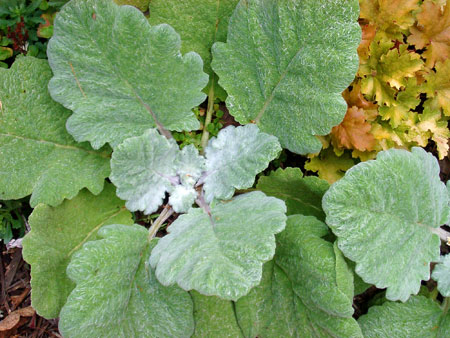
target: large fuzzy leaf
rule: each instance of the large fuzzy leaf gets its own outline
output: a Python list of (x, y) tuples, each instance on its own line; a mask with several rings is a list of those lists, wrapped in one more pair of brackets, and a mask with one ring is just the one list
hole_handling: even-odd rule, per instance
[(39, 203), (44, 203), (55, 206), (61, 203), (64, 198), (73, 198), (81, 188), (86, 187), (95, 194), (100, 193), (103, 188), (104, 180), (109, 174), (109, 151), (95, 151), (87, 144), (77, 144), (65, 129), (66, 119), (70, 116), (70, 112), (60, 105), (52, 100), (47, 89), (47, 84), (51, 77), (51, 71), (46, 61), (28, 57), (18, 58), (9, 70), (0, 68), (0, 199), (17, 199), (32, 194), (30, 202), (32, 208)]
[(183, 56), (180, 52), (180, 37), (169, 25), (162, 25), (151, 27), (142, 13), (130, 6), (119, 6), (111, 1), (83, 0), (71, 0), (56, 17), (54, 25), (54, 34), (48, 45), (48, 56), (54, 75), (49, 85), (52, 97), (66, 107), (74, 111), (67, 124), (68, 131), (79, 141), (90, 141), (95, 149), (108, 142), (114, 147), (128, 137), (140, 135), (146, 130), (159, 124), (167, 129), (180, 131), (198, 129), (200, 125), (191, 109), (201, 103), (206, 96), (200, 91), (207, 84), (208, 76), (202, 71), (203, 62), (197, 53), (189, 53)]
[(156, 24), (166, 23), (170, 25), (180, 34), (182, 42), (181, 53), (195, 51), (201, 56), (204, 62), (204, 71), (211, 76), (210, 83), (214, 83), (215, 87), (214, 92), (220, 94), (223, 90), (216, 86), (217, 77), (213, 72), (210, 65), (212, 57), (211, 50), (213, 43), (218, 41), (225, 42), (227, 34), (228, 22), (231, 15), (239, 0), (186, 0), (182, 1), (176, 0), (152, 0), (150, 4), (150, 14), (149, 23)]
[(325, 216), (321, 204), (323, 195), (330, 186), (326, 181), (313, 176), (305, 177), (299, 168), (291, 168), (281, 169), (281, 168), (271, 173), (269, 176), (263, 176), (258, 180), (257, 189), (263, 192), (267, 195), (276, 197), (285, 201), (287, 208), (287, 215), (291, 215), (300, 214), (308, 216), (314, 216), (321, 220), (325, 221)]
[(433, 232), (449, 218), (448, 194), (445, 186), (439, 179), (439, 165), (434, 157), (420, 148), (414, 148), (410, 151), (393, 149), (379, 153), (376, 160), (361, 163), (350, 169), (342, 179), (331, 187), (323, 197), (323, 206), (327, 216), (326, 221), (338, 238), (339, 247), (346, 256), (357, 263), (356, 271), (366, 282), (374, 284), (379, 288), (387, 288), (386, 297), (391, 300), (407, 300), (411, 294), (416, 294), (419, 290), (421, 280), (428, 280), (430, 276), (429, 262), (439, 260), (440, 239)]
[(437, 281), (438, 285), (438, 289), (441, 294), (445, 297), (450, 297), (450, 254), (441, 257), (440, 263), (435, 266), (432, 274), (432, 278)]
[(285, 231), (277, 236), (277, 250), (274, 260), (264, 264), (262, 282), (236, 303), (236, 310), (238, 321), (246, 337), (362, 337), (359, 327), (352, 317), (353, 280), (351, 271), (340, 263), (344, 264), (342, 254), (334, 249), (333, 244), (322, 239), (328, 232), (327, 226), (313, 217), (296, 215), (289, 217)]
[(207, 338), (212, 337), (227, 337), (234, 338), (243, 337), (242, 332), (236, 320), (235, 308), (232, 302), (212, 296), (204, 296), (193, 290), (191, 293), (194, 305), (195, 330), (193, 338), (198, 338), (203, 337)]
[(263, 263), (271, 259), (275, 252), (275, 234), (284, 229), (286, 217), (285, 213), (286, 209), (283, 201), (270, 197), (266, 197), (262, 192), (252, 192), (247, 194), (237, 196), (231, 201), (221, 202), (211, 207), (211, 216), (201, 209), (191, 209), (188, 214), (182, 215), (167, 229), (169, 234), (162, 238), (153, 251), (150, 261), (152, 266), (156, 268), (156, 276), (163, 285), (168, 285), (176, 283), (186, 290), (196, 290), (205, 295), (216, 295), (224, 299), (235, 300), (248, 293), (250, 289), (260, 282)]
[(98, 233), (102, 239), (86, 243), (74, 256), (67, 269), (68, 276), (77, 284), (61, 311), (59, 328), (64, 337), (123, 337), (188, 337), (193, 333), (194, 325), (192, 313), (192, 303), (190, 295), (177, 287), (164, 287), (156, 280), (153, 270), (146, 264), (154, 243), (148, 243), (148, 231), (143, 227), (137, 225), (127, 226), (114, 224), (101, 228)]
[(301, 0), (283, 1), (261, 0), (241, 0), (230, 19), (227, 43), (214, 43), (212, 69), (220, 76), (219, 84), (228, 92), (227, 105), (231, 113), (240, 124), (254, 122), (265, 132), (270, 133), (278, 137), (282, 146), (296, 153), (317, 153), (321, 148), (321, 142), (314, 136), (328, 134), (332, 127), (340, 123), (346, 114), (347, 106), (341, 94), (353, 79), (358, 67), (357, 48), (362, 34), (357, 21), (359, 11), (357, 0)]
[(276, 137), (260, 132), (256, 125), (246, 125), (248, 126), (238, 127), (230, 126), (220, 131), (217, 138), (212, 138), (205, 150), (207, 175), (204, 181), (204, 188), (206, 200), (209, 202), (214, 198), (225, 199), (230, 199), (234, 194), (235, 189), (243, 189), (251, 187), (254, 183), (256, 174), (265, 169), (272, 160), (276, 158), (281, 150), (281, 147)]
[(75, 285), (66, 275), (66, 269), (73, 254), (86, 242), (97, 239), (97, 232), (101, 226), (115, 223), (132, 224), (132, 216), (125, 208), (122, 201), (116, 197), (114, 186), (108, 184), (100, 195), (94, 196), (83, 189), (73, 200), (67, 200), (57, 207), (52, 207), (41, 204), (34, 209), (29, 219), (31, 230), (25, 237), (23, 241), (23, 257), (31, 266), (32, 305), (41, 316), (48, 318), (56, 318), (70, 293)]
[(450, 336), (450, 315), (442, 310), (438, 303), (422, 296), (413, 296), (405, 303), (386, 302), (381, 306), (375, 306), (370, 308), (368, 314), (361, 317), (358, 321), (366, 338), (389, 338), (393, 337), (398, 338), (442, 338)]
[(204, 167), (204, 158), (199, 156), (197, 150), (191, 145), (180, 151), (176, 142), (172, 139), (168, 140), (154, 129), (149, 129), (143, 135), (127, 139), (115, 149), (111, 162), (112, 173), (110, 178), (118, 188), (117, 192), (118, 196), (126, 201), (127, 208), (132, 211), (140, 210), (147, 214), (156, 211), (165, 197), (166, 192), (170, 192), (172, 197), (169, 201), (177, 212), (186, 212), (192, 205), (197, 195), (193, 187)]

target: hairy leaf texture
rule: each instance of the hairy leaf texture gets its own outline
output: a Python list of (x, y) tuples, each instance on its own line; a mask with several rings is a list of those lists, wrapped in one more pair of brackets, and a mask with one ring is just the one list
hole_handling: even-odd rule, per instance
[(310, 216), (295, 215), (289, 217), (285, 231), (277, 235), (277, 249), (274, 259), (264, 265), (262, 281), (246, 296), (238, 300), (236, 304), (236, 311), (238, 322), (246, 337), (362, 337), (361, 331), (356, 321), (352, 318), (353, 278), (352, 273), (346, 266), (341, 253), (330, 243), (321, 238), (329, 232), (325, 224)]
[(56, 17), (54, 25), (54, 34), (48, 45), (48, 56), (54, 75), (49, 85), (50, 92), (53, 98), (74, 112), (67, 122), (67, 128), (77, 141), (90, 141), (95, 149), (108, 142), (114, 147), (128, 137), (141, 135), (147, 128), (158, 127), (177, 131), (198, 129), (200, 124), (191, 110), (205, 99), (205, 95), (201, 92), (208, 80), (208, 76), (202, 71), (204, 65), (199, 55), (193, 52), (181, 55), (180, 51), (181, 43), (179, 35), (168, 25), (150, 26), (144, 15), (138, 10), (130, 6), (119, 6), (111, 1), (83, 0), (71, 0)]
[(17, 58), (10, 70), (0, 68), (0, 199), (18, 199), (31, 194), (30, 204), (34, 208), (38, 203), (43, 203), (53, 206), (60, 204), (65, 198), (74, 198), (80, 190), (85, 187), (95, 194), (99, 194), (103, 190), (104, 179), (110, 174), (108, 150), (95, 151), (87, 144), (80, 144), (75, 142), (65, 129), (65, 123), (70, 114), (64, 107), (52, 100), (48, 92), (47, 85), (52, 75), (50, 68), (45, 60), (41, 60), (30, 57)]
[(438, 289), (442, 296), (446, 297), (450, 297), (450, 254), (445, 255), (441, 257), (440, 261), (435, 267), (432, 274), (432, 278), (437, 281), (438, 285)]
[(277, 157), (281, 150), (281, 147), (276, 137), (260, 132), (256, 125), (251, 124), (241, 127), (230, 126), (220, 131), (217, 137), (210, 140), (205, 150), (206, 162), (206, 177), (204, 180), (204, 188), (206, 200), (209, 202), (214, 198), (223, 199), (230, 199), (234, 195), (235, 189), (243, 189), (250, 188), (254, 183), (256, 174), (266, 169), (270, 162)]
[(222, 88), (218, 88), (217, 77), (213, 72), (211, 68), (211, 47), (216, 41), (225, 42), (226, 40), (228, 24), (230, 17), (239, 0), (186, 0), (182, 1), (176, 0), (152, 0), (150, 3), (150, 14), (149, 23), (156, 24), (166, 23), (170, 25), (180, 34), (182, 42), (181, 51), (183, 53), (194, 51), (198, 53), (202, 58), (204, 62), (204, 71), (210, 75), (210, 81), (209, 85), (213, 84), (215, 94), (225, 100), (226, 96)]
[(61, 205), (54, 207), (41, 204), (34, 209), (29, 219), (31, 230), (25, 237), (23, 241), (23, 257), (31, 266), (32, 306), (42, 316), (46, 318), (56, 318), (75, 285), (66, 274), (66, 269), (72, 256), (84, 243), (98, 239), (97, 232), (104, 225), (117, 223), (126, 224), (132, 224), (132, 214), (125, 209), (122, 201), (116, 197), (114, 186), (108, 184), (100, 195), (94, 196), (84, 189), (73, 199), (64, 201)]
[(262, 131), (272, 134), (278, 137), (282, 146), (296, 153), (304, 154), (319, 152), (322, 143), (314, 136), (328, 134), (332, 127), (340, 123), (345, 116), (346, 106), (341, 94), (353, 79), (358, 66), (357, 47), (361, 37), (361, 31), (357, 23), (358, 11), (358, 4), (356, 0), (306, 0), (281, 1), (261, 0), (241, 0), (231, 17), (228, 30), (227, 43), (216, 42), (212, 48), (213, 56), (212, 67), (219, 77), (219, 84), (228, 92), (227, 105), (231, 114), (241, 124), (256, 123)]
[(434, 66), (437, 61), (444, 61), (450, 57), (450, 5), (448, 0), (444, 6), (442, 6), (435, 1), (429, 0), (425, 0), (421, 6), (421, 12), (417, 16), (417, 22), (415, 26), (410, 29), (411, 34), (408, 38), (408, 43), (413, 44), (418, 49), (426, 49), (423, 55), (426, 60), (426, 65), (431, 68)]
[(127, 208), (132, 211), (140, 210), (147, 214), (156, 211), (163, 201), (167, 191), (171, 194), (169, 201), (176, 212), (186, 212), (193, 204), (197, 195), (194, 186), (204, 169), (205, 165), (205, 160), (192, 145), (187, 146), (181, 151), (173, 139), (168, 139), (158, 133), (157, 129), (149, 129), (143, 135), (127, 139), (114, 150), (111, 162), (111, 180), (118, 188), (117, 192), (118, 196), (126, 201)]
[(148, 337), (190, 337), (194, 329), (194, 323), (192, 313), (192, 303), (190, 295), (177, 287), (164, 287), (156, 279), (153, 271), (147, 264), (148, 258), (156, 242), (148, 243), (148, 230), (138, 225), (128, 226), (113, 224), (101, 228), (98, 233), (100, 240), (85, 243), (81, 250), (75, 253), (67, 269), (67, 273), (76, 285), (63, 308), (60, 317), (59, 328), (64, 337)]
[(263, 176), (258, 180), (257, 189), (265, 193), (266, 195), (275, 197), (285, 201), (287, 209), (287, 215), (293, 215), (298, 214), (314, 216), (321, 220), (325, 221), (325, 216), (321, 205), (322, 197), (329, 187), (327, 182), (314, 176), (304, 176), (299, 168), (291, 168), (281, 169), (271, 172), (269, 176)]
[(450, 336), (450, 315), (441, 309), (438, 303), (422, 296), (413, 296), (405, 303), (386, 302), (380, 306), (374, 306), (370, 308), (368, 314), (361, 317), (358, 321), (365, 338), (389, 338), (393, 337), (400, 338), (442, 338)]
[(195, 338), (225, 337), (236, 338), (244, 337), (242, 332), (236, 320), (235, 306), (232, 302), (213, 296), (205, 296), (195, 291), (190, 292), (194, 305), (194, 309), (195, 331), (192, 337)]
[(180, 216), (167, 230), (168, 234), (160, 240), (154, 249), (150, 261), (151, 265), (156, 268), (156, 276), (163, 285), (170, 285), (176, 283), (185, 290), (195, 290), (205, 295), (216, 295), (223, 299), (236, 300), (244, 295), (261, 280), (262, 267), (263, 263), (271, 259), (275, 252), (275, 234), (284, 230), (286, 218), (285, 214), (286, 208), (284, 202), (272, 197), (266, 197), (262, 192), (252, 192), (235, 197), (232, 201), (219, 202), (211, 207), (210, 214), (201, 209), (190, 209), (188, 213)]
[(421, 280), (428, 280), (430, 276), (429, 262), (439, 260), (440, 239), (434, 233), (435, 229), (447, 221), (450, 211), (448, 194), (445, 186), (439, 179), (439, 165), (434, 157), (420, 148), (413, 148), (411, 152), (404, 150), (392, 149), (379, 153), (376, 160), (361, 163), (349, 170), (341, 180), (333, 185), (325, 194), (323, 200), (323, 207), (327, 216), (326, 221), (338, 238), (338, 244), (344, 255), (357, 263), (355, 271), (367, 282), (374, 284), (379, 288), (387, 288), (386, 297), (391, 300), (406, 301), (411, 294), (418, 294)]

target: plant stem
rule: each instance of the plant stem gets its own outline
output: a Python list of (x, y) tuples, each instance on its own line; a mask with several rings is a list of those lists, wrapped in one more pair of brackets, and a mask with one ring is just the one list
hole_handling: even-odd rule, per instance
[(174, 211), (171, 206), (166, 206), (152, 225), (149, 229), (148, 240), (151, 241), (154, 237), (158, 231), (159, 229), (163, 224), (174, 212)]
[(214, 73), (211, 80), (211, 84), (208, 95), (208, 104), (207, 109), (203, 131), (201, 141), (201, 154), (203, 154), (205, 148), (206, 148), (209, 138), (209, 131), (207, 130), (207, 126), (211, 123), (213, 111), (214, 111)]
[(432, 227), (431, 232), (438, 235), (442, 241), (446, 242), (446, 244), (450, 246), (450, 233), (440, 227), (438, 228), (433, 228)]
[(442, 302), (443, 310), (443, 316), (441, 317), (445, 317), (445, 316), (447, 313), (449, 309), (450, 305), (450, 298), (448, 297), (444, 297), (443, 304)]

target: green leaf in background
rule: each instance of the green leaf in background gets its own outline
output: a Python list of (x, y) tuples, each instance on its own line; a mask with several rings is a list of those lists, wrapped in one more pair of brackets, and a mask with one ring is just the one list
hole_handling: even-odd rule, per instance
[[(163, 201), (167, 192), (171, 193), (170, 202), (176, 212), (186, 212), (193, 204), (197, 195), (194, 186), (204, 167), (204, 158), (198, 155), (198, 151), (192, 145), (185, 147), (181, 152), (174, 139), (169, 140), (158, 133), (157, 129), (150, 129), (140, 136), (130, 138), (126, 140), (115, 149), (112, 156), (111, 165), (112, 171), (110, 179), (118, 188), (117, 192), (118, 196), (126, 201), (127, 208), (132, 211), (140, 210), (147, 214), (156, 211)], [(183, 181), (183, 185), (180, 185), (179, 179)], [(186, 177), (192, 180), (188, 181)]]
[(0, 199), (17, 199), (32, 194), (30, 202), (32, 207), (40, 203), (56, 206), (62, 202), (64, 198), (72, 198), (77, 195), (78, 191), (85, 187), (95, 194), (100, 193), (103, 188), (104, 180), (110, 173), (108, 151), (93, 151), (89, 145), (76, 143), (65, 129), (65, 122), (71, 113), (59, 104), (53, 101), (48, 93), (47, 84), (52, 75), (50, 68), (46, 61), (36, 59), (32, 57), (23, 57), (17, 59), (10, 70), (0, 68)]
[(193, 337), (194, 338), (226, 337), (235, 338), (243, 337), (242, 332), (236, 321), (236, 317), (233, 303), (213, 296), (204, 296), (195, 291), (191, 291), (191, 295), (194, 305), (194, 309), (195, 331)]
[(204, 181), (204, 188), (206, 201), (211, 202), (214, 198), (223, 199), (230, 199), (234, 195), (235, 189), (245, 189), (251, 187), (254, 183), (256, 174), (267, 168), (270, 162), (277, 157), (281, 150), (280, 145), (276, 137), (260, 132), (256, 125), (247, 125), (238, 127), (230, 126), (220, 131), (217, 137), (210, 140), (205, 150), (207, 175)]
[(284, 229), (286, 217), (285, 213), (286, 209), (283, 201), (267, 196), (260, 192), (252, 192), (235, 197), (232, 201), (219, 202), (211, 207), (210, 216), (202, 209), (190, 209), (188, 213), (179, 217), (167, 230), (168, 234), (160, 240), (152, 253), (150, 261), (151, 265), (156, 268), (156, 276), (163, 285), (170, 285), (176, 283), (185, 290), (195, 290), (205, 295), (216, 295), (223, 299), (236, 300), (249, 292), (250, 289), (260, 282), (263, 263), (271, 259), (275, 252), (275, 235)]
[(147, 264), (150, 253), (155, 243), (148, 243), (148, 232), (144, 227), (136, 225), (128, 226), (115, 224), (101, 228), (98, 233), (102, 239), (86, 243), (73, 257), (67, 269), (68, 276), (77, 284), (61, 311), (59, 329), (64, 337), (170, 337), (190, 337), (194, 329), (192, 302), (189, 294), (175, 286), (171, 287), (164, 287), (156, 279), (153, 271)]
[(444, 338), (450, 336), (450, 315), (446, 313), (448, 309), (443, 311), (439, 304), (431, 299), (420, 296), (412, 296), (406, 303), (386, 302), (381, 306), (374, 306), (370, 308), (368, 314), (361, 317), (358, 320), (365, 338), (370, 338)]
[(149, 8), (149, 2), (152, 0), (114, 0), (115, 3), (119, 5), (129, 5), (133, 6), (137, 8), (143, 12), (147, 11)]
[(361, 163), (349, 170), (341, 180), (332, 185), (323, 197), (323, 207), (327, 216), (326, 221), (338, 238), (338, 244), (344, 255), (357, 263), (355, 271), (367, 282), (374, 284), (379, 288), (387, 288), (386, 297), (390, 300), (406, 301), (411, 294), (418, 294), (421, 280), (428, 280), (430, 276), (430, 261), (439, 261), (440, 249), (440, 238), (434, 234), (439, 226), (446, 222), (449, 216), (449, 199), (446, 187), (440, 180), (439, 175), (440, 170), (436, 157), (417, 147), (411, 151), (392, 149), (378, 153), (377, 159)]
[(442, 296), (446, 297), (450, 297), (450, 254), (445, 255), (441, 257), (440, 262), (435, 266), (432, 274), (432, 278), (438, 283), (438, 289)]
[(205, 95), (201, 92), (209, 78), (203, 71), (203, 62), (197, 53), (189, 53), (182, 56), (180, 52), (181, 41), (179, 35), (169, 25), (150, 26), (144, 15), (135, 8), (128, 6), (119, 6), (111, 1), (83, 0), (73, 0), (61, 9), (54, 22), (54, 34), (48, 45), (48, 58), (54, 74), (49, 86), (52, 97), (74, 112), (67, 122), (68, 131), (79, 141), (90, 141), (95, 149), (108, 142), (114, 147), (128, 137), (141, 135), (147, 129), (158, 126), (177, 131), (198, 129), (200, 124), (191, 110), (205, 99)]
[[(231, 15), (239, 0), (186, 0), (182, 1), (176, 0), (152, 0), (150, 3), (150, 16), (149, 21), (152, 25), (157, 24), (166, 23), (170, 25), (180, 34), (182, 42), (181, 52), (184, 53), (191, 51), (197, 52), (202, 58), (204, 62), (204, 71), (210, 75), (209, 87), (213, 82), (215, 96), (225, 100), (226, 94), (222, 88), (218, 87), (217, 80), (217, 76), (213, 72), (210, 65), (212, 57), (211, 52), (211, 47), (216, 41), (225, 42), (227, 34), (228, 22)], [(204, 90), (207, 93), (209, 89)]]
[(352, 81), (358, 68), (358, 56), (356, 50), (361, 38), (361, 32), (357, 21), (359, 9), (357, 0), (301, 0), (283, 1), (261, 0), (241, 0), (231, 18), (228, 30), (227, 43), (216, 42), (212, 49), (213, 56), (212, 67), (219, 77), (219, 84), (228, 92), (227, 105), (231, 113), (240, 124), (256, 123), (262, 131), (272, 134), (278, 137), (282, 146), (293, 152), (302, 154), (319, 152), (322, 144), (314, 135), (327, 135), (333, 126), (338, 125), (344, 118), (347, 108), (341, 93)]
[(114, 223), (133, 224), (132, 215), (125, 208), (122, 201), (116, 197), (114, 185), (108, 184), (100, 195), (95, 196), (83, 189), (73, 200), (67, 200), (57, 207), (52, 207), (41, 204), (35, 208), (29, 219), (31, 230), (25, 237), (23, 241), (23, 257), (31, 266), (32, 305), (40, 315), (46, 318), (56, 318), (70, 293), (75, 285), (66, 275), (66, 269), (72, 256), (85, 242), (97, 239), (97, 232), (101, 226)]
[(332, 244), (320, 238), (328, 234), (328, 226), (311, 216), (289, 216), (285, 231), (277, 235), (277, 248), (274, 260), (264, 264), (262, 281), (246, 296), (238, 300), (236, 304), (236, 311), (239, 324), (246, 337), (354, 337), (363, 338), (360, 329), (356, 321), (352, 317), (353, 280), (351, 271), (346, 268), (341, 254), (336, 252)]
[(283, 169), (279, 168), (278, 170), (271, 172), (269, 176), (263, 176), (258, 180), (257, 189), (265, 193), (266, 195), (275, 197), (285, 201), (287, 208), (287, 215), (301, 214), (307, 216), (314, 216), (323, 221), (325, 220), (325, 215), (322, 209), (322, 198), (324, 194), (328, 189), (330, 185), (326, 181), (313, 176), (305, 177), (299, 168), (289, 168)]

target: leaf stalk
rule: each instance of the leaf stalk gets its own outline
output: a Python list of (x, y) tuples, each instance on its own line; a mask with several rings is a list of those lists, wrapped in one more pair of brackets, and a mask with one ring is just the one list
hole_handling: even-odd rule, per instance
[(207, 126), (211, 123), (213, 111), (214, 111), (214, 74), (212, 77), (211, 85), (208, 94), (208, 102), (207, 109), (203, 131), (201, 141), (201, 154), (203, 154), (208, 142), (209, 138), (209, 131), (207, 130)]
[(171, 206), (166, 206), (152, 225), (149, 229), (148, 240), (149, 242), (153, 239), (160, 228), (163, 224), (174, 212), (174, 211)]

